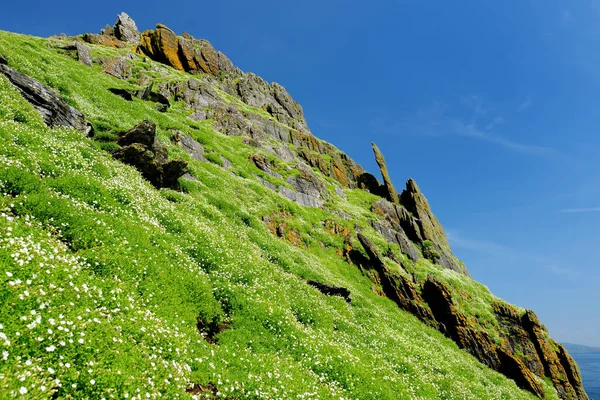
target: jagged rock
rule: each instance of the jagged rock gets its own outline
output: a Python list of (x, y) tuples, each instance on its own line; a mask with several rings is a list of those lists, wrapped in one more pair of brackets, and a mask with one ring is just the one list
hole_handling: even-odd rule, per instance
[(8, 63), (6, 59), (1, 55), (0, 56), (0, 65), (7, 65)]
[(533, 373), (527, 368), (523, 362), (510, 353), (496, 345), (485, 331), (480, 330), (461, 313), (456, 310), (450, 290), (441, 282), (430, 276), (423, 285), (422, 296), (429, 306), (435, 319), (439, 323), (440, 331), (456, 342), (459, 347), (466, 350), (476, 357), (480, 362), (514, 380), (518, 386), (535, 394), (541, 398), (545, 397), (543, 388), (536, 380)]
[[(411, 260), (415, 261), (419, 259), (420, 255), (404, 229), (400, 216), (405, 210), (402, 206), (395, 204), (383, 199), (374, 202), (372, 206), (372, 211), (383, 218), (382, 222), (372, 221), (373, 228), (385, 238), (390, 243), (398, 245), (402, 253), (406, 254)], [(411, 233), (412, 240), (420, 240), (420, 238), (415, 238), (413, 229), (408, 231)]]
[(327, 284), (311, 280), (307, 280), (307, 284), (314, 287), (319, 291), (324, 294), (330, 296), (338, 296), (343, 298), (346, 302), (351, 303), (350, 292), (349, 290), (345, 288)]
[(73, 107), (69, 105), (56, 94), (34, 79), (26, 75), (14, 70), (5, 64), (0, 64), (0, 73), (6, 76), (11, 83), (15, 86), (26, 100), (31, 103), (34, 107), (41, 115), (47, 126), (56, 127), (60, 126), (73, 128), (81, 131), (89, 135), (93, 130), (92, 125), (85, 119), (84, 115)]
[(269, 175), (277, 178), (282, 179), (282, 177), (279, 173), (275, 172), (272, 168), (276, 166), (265, 157), (257, 154), (252, 154), (254, 155), (250, 155), (249, 159), (253, 162), (255, 166)]
[(103, 60), (102, 63), (103, 72), (108, 74), (119, 79), (127, 80), (131, 78), (132, 74), (132, 70), (131, 65), (127, 58), (123, 57), (117, 57)]
[[(303, 206), (317, 208), (323, 207), (324, 201), (318, 197), (301, 192), (295, 191), (283, 186), (279, 186), (279, 193), (285, 197)], [(291, 178), (292, 183), (296, 183), (297, 178)]]
[(124, 48), (126, 45), (115, 37), (110, 35), (103, 35), (93, 34), (87, 33), (82, 36), (83, 41), (91, 44), (117, 48)]
[(380, 169), (384, 182), (387, 194), (387, 198), (393, 203), (398, 204), (399, 202), (399, 197), (394, 187), (388, 172), (386, 163), (383, 155), (375, 143), (371, 143), (373, 151), (374, 152), (376, 161)]
[(529, 370), (521, 360), (513, 355), (499, 348), (498, 347), (497, 353), (500, 363), (500, 367), (499, 371), (506, 376), (514, 380), (517, 385), (518, 386), (535, 394), (542, 399), (546, 397), (542, 386), (538, 384), (533, 373)]
[(442, 246), (450, 247), (445, 233), (441, 225), (437, 219), (432, 213), (426, 198), (422, 193), (414, 180), (409, 179), (406, 184), (406, 188), (401, 195), (401, 203), (413, 216), (417, 218), (423, 239), (428, 239)]
[(75, 42), (75, 49), (77, 57), (78, 60), (84, 64), (90, 66), (92, 65), (92, 59), (90, 51), (90, 47), (80, 42)]
[(207, 160), (204, 156), (204, 147), (190, 136), (180, 131), (175, 131), (172, 138), (172, 142), (180, 147), (190, 154), (191, 157), (199, 161), (207, 162)]
[(467, 269), (452, 253), (449, 249), (441, 246), (436, 243), (429, 240), (425, 240), (422, 247), (424, 257), (436, 264), (444, 268), (453, 270), (469, 277), (470, 275)]
[(529, 333), (524, 329), (522, 319), (518, 312), (514, 308), (504, 303), (496, 302), (492, 304), (496, 318), (501, 329), (499, 331), (504, 339), (506, 349), (513, 354), (518, 351), (525, 357), (521, 359), (525, 364), (535, 375), (544, 376), (545, 372), (537, 351), (529, 336)]
[(136, 25), (134, 21), (123, 11), (118, 17), (113, 29), (114, 35), (119, 40), (126, 42), (139, 42), (140, 38), (140, 34)]
[[(540, 357), (544, 369), (545, 375), (551, 379), (558, 393), (561, 398), (579, 398), (577, 392), (574, 388), (571, 382), (575, 382), (577, 386), (581, 385), (574, 375), (568, 375), (557, 353), (553, 348), (558, 348), (557, 344), (551, 339), (547, 339), (547, 330), (539, 321), (538, 316), (532, 311), (528, 309), (523, 317), (523, 325), (535, 347)], [(585, 394), (585, 392), (581, 386), (579, 390)], [(574, 368), (570, 368), (572, 373)]]
[(179, 159), (168, 161), (168, 151), (165, 145), (160, 142), (156, 136), (156, 125), (149, 121), (144, 121), (128, 131), (119, 133), (117, 143), (123, 147), (113, 152), (113, 156), (118, 160), (137, 168), (148, 181), (158, 188), (164, 187), (171, 188), (176, 188), (178, 185), (178, 179), (187, 173), (187, 163)]
[(415, 286), (413, 282), (402, 275), (393, 273), (386, 267), (385, 263), (374, 245), (359, 231), (356, 236), (367, 254), (370, 266), (377, 272), (379, 280), (382, 286), (384, 295), (395, 302), (399, 307), (421, 319), (421, 320), (430, 324), (435, 320), (430, 310), (425, 306), (422, 298)]
[(156, 24), (156, 31), (145, 31), (141, 36), (139, 49), (141, 50), (142, 54), (146, 55), (156, 61), (163, 63), (181, 71), (185, 70), (179, 57), (178, 37), (172, 30), (161, 24)]
[(240, 72), (225, 55), (215, 50), (211, 44), (205, 40), (197, 40), (188, 34), (184, 33), (182, 38), (178, 38), (176, 34), (168, 28), (161, 24), (157, 24), (155, 31), (145, 31), (141, 36), (138, 52), (148, 56), (154, 60), (169, 65), (178, 70), (193, 73), (201, 73), (201, 72), (218, 76), (222, 73), (232, 75), (238, 75)]
[(342, 188), (338, 187), (340, 186), (335, 186), (335, 193), (340, 197), (345, 200), (347, 199), (347, 197), (345, 193)]
[(561, 363), (564, 368), (568, 378), (576, 393), (578, 399), (587, 400), (588, 397), (582, 384), (582, 377), (578, 365), (572, 357), (568, 353), (563, 345), (555, 342), (555, 344), (558, 349), (557, 354)]
[(284, 162), (292, 162), (296, 160), (296, 157), (293, 151), (288, 147), (284, 145), (277, 147), (274, 150), (274, 154), (278, 157)]

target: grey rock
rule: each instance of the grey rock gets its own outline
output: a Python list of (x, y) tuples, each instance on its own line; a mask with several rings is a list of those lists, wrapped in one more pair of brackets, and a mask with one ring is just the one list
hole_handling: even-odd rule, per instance
[(335, 186), (335, 191), (338, 196), (345, 200), (347, 199), (346, 195), (342, 188), (338, 187), (340, 186)]
[(180, 131), (175, 131), (172, 138), (172, 142), (180, 147), (190, 154), (191, 157), (199, 161), (204, 162), (208, 160), (204, 157), (204, 147), (190, 136)]
[(190, 181), (196, 182), (200, 182), (201, 181), (194, 176), (189, 173), (186, 173), (182, 176), (182, 180), (183, 179)]
[(277, 191), (277, 187), (273, 184), (263, 178), (259, 176), (257, 176), (257, 179), (265, 186), (274, 191)]
[(308, 207), (320, 208), (324, 204), (323, 200), (313, 196), (304, 193), (300, 193), (283, 186), (279, 186), (279, 193), (285, 197), (301, 205)]
[(79, 61), (86, 65), (91, 66), (92, 64), (92, 59), (90, 51), (90, 47), (80, 42), (76, 42), (75, 45), (76, 54)]
[(103, 72), (115, 77), (119, 79), (127, 80), (131, 78), (132, 74), (132, 69), (130, 64), (128, 60), (124, 57), (117, 57), (119, 58), (104, 59), (102, 63)]
[(140, 32), (139, 32), (135, 22), (123, 11), (118, 17), (113, 29), (115, 37), (120, 40), (131, 43), (136, 43), (140, 41)]
[(220, 159), (223, 165), (223, 168), (228, 169), (230, 169), (232, 167), (232, 163), (226, 158), (222, 156), (220, 156)]
[(54, 127), (60, 126), (73, 128), (82, 131), (89, 135), (93, 132), (92, 125), (86, 121), (84, 115), (61, 99), (57, 94), (47, 88), (36, 80), (26, 75), (14, 70), (6, 65), (0, 63), (0, 73), (6, 76), (13, 85), (18, 89), (25, 99), (31, 103), (41, 115), (47, 126)]
[(206, 110), (198, 109), (188, 116), (190, 118), (197, 121), (203, 121), (207, 119), (207, 114)]
[(280, 158), (283, 162), (292, 162), (296, 160), (296, 156), (295, 154), (289, 147), (285, 146), (279, 146), (274, 149), (274, 152), (276, 156)]

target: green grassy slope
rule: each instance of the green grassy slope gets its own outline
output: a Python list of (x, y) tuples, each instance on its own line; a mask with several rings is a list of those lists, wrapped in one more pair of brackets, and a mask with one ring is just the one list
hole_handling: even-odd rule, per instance
[[(358, 190), (345, 190), (349, 200), (334, 196), (331, 205), (352, 215), (352, 223), (324, 210), (302, 208), (264, 187), (254, 175), (265, 176), (247, 158), (254, 151), (238, 138), (215, 133), (209, 120), (201, 123), (187, 119), (177, 103), (166, 113), (155, 112), (153, 103), (138, 100), (127, 102), (106, 89), (130, 85), (103, 73), (98, 65), (89, 68), (69, 57), (47, 40), (0, 32), (0, 51), (14, 68), (53, 88), (97, 126), (109, 132), (128, 129), (145, 118), (157, 123), (161, 140), (169, 146), (170, 156), (185, 158), (198, 182), (184, 182), (185, 192), (154, 188), (133, 168), (116, 161), (103, 148), (108, 146), (69, 129), (50, 129), (4, 77), (0, 77), (0, 343), (0, 397), (44, 398), (172, 398), (192, 396), (184, 391), (192, 383), (215, 386), (221, 398), (311, 399), (534, 399), (503, 376), (482, 365), (448, 339), (372, 291), (372, 282), (335, 253), (343, 244), (341, 237), (326, 232), (321, 221), (334, 221), (351, 229), (356, 222), (373, 241), (383, 247), (385, 242), (365, 222), (374, 217), (368, 209), (375, 196)], [(494, 296), (483, 286), (463, 276), (422, 261), (414, 273), (434, 273), (475, 300), (459, 303), (472, 315), (485, 319)], [(299, 232), (303, 246), (296, 247), (271, 235), (261, 218), (283, 211), (291, 213), (290, 225)], [(168, 129), (180, 129), (203, 143), (212, 162), (199, 163), (170, 143)], [(336, 297), (325, 297), (301, 278), (316, 279), (351, 289), (352, 305)], [(180, 73), (139, 58), (140, 68), (157, 67), (161, 79), (187, 78)], [(219, 326), (226, 328), (212, 342), (200, 334), (197, 325), (206, 330)], [(234, 163), (230, 170), (219, 166), (219, 155)], [(93, 47), (95, 54), (125, 51)], [(557, 398), (553, 388), (546, 384), (547, 398)]]

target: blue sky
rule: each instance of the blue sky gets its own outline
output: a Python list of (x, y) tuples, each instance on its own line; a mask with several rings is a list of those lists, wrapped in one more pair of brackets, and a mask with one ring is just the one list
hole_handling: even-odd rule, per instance
[(597, 156), (600, 145), (600, 1), (463, 1), (459, 2), (411, 0), (358, 2), (340, 1), (286, 1), (170, 2), (159, 1), (97, 2), (63, 1), (59, 4), (39, 0), (2, 5), (0, 29), (43, 36), (64, 32), (70, 35), (99, 31), (106, 23), (113, 24), (118, 13), (126, 10), (143, 30), (160, 21), (179, 33), (186, 31), (196, 37), (208, 39), (242, 69), (282, 84), (303, 107), (313, 134), (337, 145), (371, 172), (378, 172), (369, 144), (374, 140), (386, 155), (391, 176), (399, 189), (408, 177), (415, 178), (450, 237), (454, 252), (464, 261), (475, 278), (488, 286), (495, 294), (515, 304), (535, 310), (557, 340), (600, 346), (600, 245), (600, 163)]

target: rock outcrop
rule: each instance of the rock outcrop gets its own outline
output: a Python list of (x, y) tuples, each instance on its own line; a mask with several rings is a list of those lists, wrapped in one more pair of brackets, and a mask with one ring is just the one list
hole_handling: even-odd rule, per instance
[(145, 178), (157, 188), (178, 188), (178, 179), (187, 173), (187, 164), (184, 160), (177, 159), (169, 161), (167, 147), (160, 142), (156, 136), (156, 125), (149, 121), (143, 121), (130, 130), (125, 132), (119, 132), (117, 143), (122, 147), (113, 152), (114, 158), (125, 163), (133, 166), (139, 170)]
[(36, 110), (40, 113), (45, 123), (51, 127), (67, 127), (76, 129), (88, 134), (93, 130), (92, 126), (85, 118), (83, 114), (68, 104), (55, 93), (36, 80), (26, 75), (14, 70), (7, 65), (0, 63), (0, 71), (20, 92), (25, 99), (33, 105)]
[(437, 219), (432, 213), (428, 202), (413, 179), (409, 179), (406, 183), (406, 188), (401, 195), (401, 203), (414, 217), (418, 219), (422, 238), (425, 240), (430, 240), (442, 246), (450, 247), (445, 233), (441, 225)]
[(140, 32), (139, 32), (135, 22), (123, 11), (119, 16), (113, 28), (114, 36), (118, 39), (124, 42), (135, 43), (139, 42), (140, 38)]
[(387, 169), (387, 165), (385, 159), (383, 155), (375, 143), (372, 143), (372, 147), (375, 157), (377, 163), (380, 169), (383, 178), (388, 200), (395, 204), (399, 204), (399, 198), (398, 194), (395, 189), (392, 182)]

